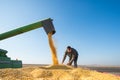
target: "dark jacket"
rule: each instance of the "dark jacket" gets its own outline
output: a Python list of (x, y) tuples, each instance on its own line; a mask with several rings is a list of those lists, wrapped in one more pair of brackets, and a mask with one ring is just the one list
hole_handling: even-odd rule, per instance
[(69, 51), (68, 53), (66, 49), (63, 59), (64, 60), (62, 61), (63, 63), (66, 58), (66, 56), (69, 56), (69, 62), (71, 63), (78, 57), (78, 53), (76, 49), (72, 48), (71, 48), (72, 50), (69, 54)]

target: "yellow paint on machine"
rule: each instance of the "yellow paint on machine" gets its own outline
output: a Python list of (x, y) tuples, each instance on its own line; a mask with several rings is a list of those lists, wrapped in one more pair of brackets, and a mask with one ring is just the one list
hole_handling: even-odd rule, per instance
[(50, 46), (52, 57), (53, 65), (55, 65), (59, 64), (57, 57), (57, 52), (55, 47), (54, 44), (52, 37), (52, 33), (51, 32), (49, 33), (48, 34), (49, 46)]

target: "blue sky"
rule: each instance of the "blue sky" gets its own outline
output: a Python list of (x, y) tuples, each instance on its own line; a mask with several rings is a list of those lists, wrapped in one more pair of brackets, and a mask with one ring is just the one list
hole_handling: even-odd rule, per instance
[[(120, 65), (120, 12), (120, 1), (118, 0), (10, 0), (12, 1), (4, 0), (0, 0), (0, 33), (1, 33), (24, 26), (50, 17), (54, 20), (53, 22), (56, 30), (56, 34), (53, 35), (54, 42), (57, 49), (57, 53), (60, 64), (61, 62), (67, 45), (68, 46), (69, 45), (75, 48), (79, 53), (78, 65), (89, 65), (93, 64), (104, 65)], [(47, 36), (43, 28), (39, 28), (39, 29), (34, 30), (14, 37), (0, 41), (0, 48), (8, 50), (8, 54), (7, 55), (13, 59), (19, 59), (23, 61), (23, 63), (34, 64), (52, 64), (52, 62), (50, 50), (48, 42)]]

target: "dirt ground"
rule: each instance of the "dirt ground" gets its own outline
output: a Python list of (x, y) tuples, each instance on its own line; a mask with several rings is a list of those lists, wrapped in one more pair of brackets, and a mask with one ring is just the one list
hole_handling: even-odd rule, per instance
[(98, 72), (94, 70), (92, 70), (81, 68), (73, 68), (69, 66), (62, 65), (58, 65), (42, 66), (37, 66), (33, 65), (35, 66), (26, 66), (22, 68), (14, 69), (10, 68), (4, 69), (0, 69), (0, 80), (120, 80), (120, 76), (118, 76), (111, 74)]

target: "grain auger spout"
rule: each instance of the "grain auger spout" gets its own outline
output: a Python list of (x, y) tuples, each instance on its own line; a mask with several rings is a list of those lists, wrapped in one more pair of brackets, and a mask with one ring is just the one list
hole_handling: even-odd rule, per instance
[[(35, 29), (43, 27), (46, 33), (49, 37), (51, 39), (48, 39), (50, 43), (50, 47), (53, 47), (51, 48), (52, 52), (56, 52), (55, 48), (52, 41), (52, 37), (51, 36), (56, 32), (52, 22), (52, 19), (48, 18), (48, 19), (43, 20), (32, 24), (21, 27), (7, 32), (0, 34), (0, 41), (14, 36), (27, 32)], [(2, 49), (0, 49), (0, 68), (21, 68), (22, 66), (22, 61), (20, 60), (11, 60), (11, 58), (6, 55), (7, 51)], [(53, 57), (53, 62), (54, 64), (58, 64), (56, 53), (52, 53)]]
[(52, 22), (52, 19), (50, 18), (43, 20), (32, 24), (21, 27), (7, 32), (0, 34), (0, 40), (2, 40), (15, 36), (29, 31), (39, 28), (43, 27), (46, 33), (47, 34), (51, 32), (52, 32), (53, 35), (55, 32), (56, 32)]

